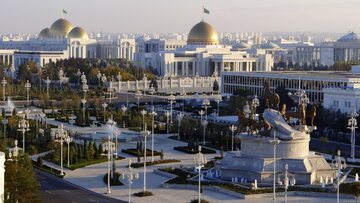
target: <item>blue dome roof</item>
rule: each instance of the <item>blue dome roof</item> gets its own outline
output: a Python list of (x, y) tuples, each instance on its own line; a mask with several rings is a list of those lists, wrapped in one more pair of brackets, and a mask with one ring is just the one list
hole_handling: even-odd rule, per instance
[(360, 37), (356, 34), (357, 33), (351, 32), (338, 39), (337, 42), (360, 42)]

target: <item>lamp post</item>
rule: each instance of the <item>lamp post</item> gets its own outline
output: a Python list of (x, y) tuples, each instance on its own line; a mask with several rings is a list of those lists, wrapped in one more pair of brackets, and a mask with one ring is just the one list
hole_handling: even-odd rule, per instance
[[(201, 110), (198, 112), (200, 116), (200, 125), (203, 125), (203, 116), (205, 113), (205, 111)], [(203, 141), (205, 144), (205, 138), (204, 140), (205, 134), (205, 130), (204, 128), (203, 137)]]
[(129, 105), (129, 97), (128, 99), (129, 96), (128, 87), (126, 84), (126, 106), (128, 109)]
[(144, 131), (145, 127), (145, 116), (147, 113), (148, 112), (144, 109), (140, 111), (141, 114), (143, 118), (143, 122), (141, 123), (143, 123), (142, 128)]
[(283, 174), (284, 183), (285, 193), (284, 198), (285, 196), (285, 203), (289, 202), (288, 201), (288, 190), (289, 184), (292, 185), (294, 185), (290, 183), (290, 178), (289, 180), (290, 176), (295, 183), (295, 176), (292, 174), (288, 172), (288, 170), (289, 168), (287, 163), (285, 163), (285, 172)]
[(128, 187), (128, 202), (131, 203), (131, 186), (133, 182), (134, 179), (138, 179), (139, 178), (139, 174), (135, 172), (132, 171), (131, 163), (131, 159), (129, 159), (129, 166), (126, 172), (124, 173), (122, 173), (122, 179), (127, 179), (129, 184)]
[(5, 142), (6, 139), (6, 127), (8, 123), (8, 120), (5, 116), (2, 120), (2, 122), (4, 130), (4, 144), (6, 141)]
[(147, 130), (146, 125), (145, 123), (144, 129), (145, 130), (141, 131), (141, 135), (144, 136), (144, 153), (143, 151), (144, 157), (144, 177), (143, 190), (145, 193), (146, 189), (146, 169), (147, 147), (147, 136), (150, 135), (151, 132)]
[[(123, 116), (126, 116), (127, 107), (126, 106), (122, 106), (121, 109), (123, 113)], [(123, 119), (123, 128), (125, 128), (125, 119)]]
[(70, 165), (70, 144), (73, 140), (73, 138), (69, 136), (68, 135), (65, 139), (66, 144), (67, 142), (67, 166), (69, 169)]
[(108, 142), (102, 144), (103, 148), (102, 146), (104, 153), (106, 150), (107, 154), (103, 154), (101, 155), (106, 155), (108, 159), (107, 176), (107, 194), (109, 194), (111, 193), (110, 182), (111, 164), (111, 162), (113, 154), (114, 143), (112, 142), (112, 138), (111, 133), (108, 133)]
[(47, 93), (47, 97), (49, 98), (49, 87), (51, 83), (51, 81), (48, 76), (47, 79), (45, 81)]
[(152, 139), (151, 143), (152, 141), (151, 154), (151, 159), (153, 163), (154, 161), (154, 120), (156, 115), (157, 117), (157, 113), (155, 111), (154, 107), (153, 107), (151, 112), (149, 113), (152, 117), (152, 133), (151, 131), (152, 135)]
[(203, 120), (202, 124), (203, 126), (203, 145), (207, 144), (206, 143), (206, 126), (208, 125), (208, 121), (207, 120)]
[(341, 154), (340, 150), (338, 150), (337, 153), (337, 155), (335, 159), (335, 163), (334, 165), (337, 169), (337, 186), (336, 184), (337, 190), (337, 203), (341, 202), (340, 201), (339, 189), (340, 187), (340, 176), (342, 172), (340, 171), (345, 168), (346, 168), (346, 164), (345, 159), (340, 156)]
[(260, 105), (259, 100), (257, 97), (257, 96), (256, 94), (254, 98), (251, 102), (252, 112), (251, 118), (252, 116), (252, 119), (255, 119), (256, 115), (256, 108)]
[(61, 168), (60, 175), (62, 176), (64, 175), (63, 166), (63, 144), (64, 138), (65, 140), (68, 136), (68, 134), (66, 130), (64, 130), (63, 125), (62, 123), (60, 127), (55, 133), (55, 138), (60, 139), (59, 142), (60, 142), (61, 154)]
[(96, 77), (97, 75), (98, 81), (98, 87), (100, 87), (102, 74), (100, 73), (102, 72), (98, 71)]
[(78, 69), (76, 74), (77, 76), (78, 81), (77, 82), (79, 86), (80, 83), (80, 79), (81, 73), (80, 69)]
[(39, 123), (41, 119), (41, 118), (40, 114), (36, 113), (38, 114), (35, 114), (36, 128), (36, 139), (38, 139), (39, 129)]
[(205, 98), (202, 103), (205, 109), (205, 120), (207, 120), (207, 111), (209, 105), (210, 107), (210, 102), (208, 98)]
[(185, 114), (179, 113), (176, 118), (178, 122), (178, 140), (180, 140), (180, 132), (181, 122), (184, 116), (184, 115)]
[(207, 161), (203, 154), (201, 152), (201, 146), (199, 146), (198, 149), (198, 153), (194, 159), (195, 167), (198, 171), (199, 176), (198, 179), (198, 203), (202, 202), (201, 201), (201, 170), (204, 166), (204, 165)]
[(101, 79), (101, 80), (103, 84), (104, 86), (105, 84), (105, 83), (107, 80), (107, 78), (105, 74), (102, 74)]
[(26, 84), (25, 85), (26, 90), (27, 94), (27, 106), (29, 106), (29, 98), (30, 100), (29, 96), (29, 92), (31, 87), (31, 83), (27, 80)]
[(170, 104), (170, 123), (173, 123), (172, 115), (173, 113), (173, 103), (175, 103), (176, 98), (173, 94), (172, 91), (168, 99)]
[(184, 112), (185, 101), (185, 97), (187, 94), (183, 86), (182, 91), (180, 94), (182, 97), (182, 112)]
[(81, 100), (83, 112), (83, 124), (85, 124), (85, 118), (86, 120), (85, 116), (86, 118), (85, 113), (86, 107), (85, 109), (86, 102), (87, 102), (85, 98)]
[(354, 162), (355, 156), (355, 140), (356, 136), (355, 131), (358, 126), (357, 125), (357, 118), (359, 115), (355, 112), (357, 111), (353, 111), (350, 116), (349, 120), (348, 121), (348, 126), (347, 128), (351, 130), (351, 157)]
[(166, 119), (167, 128), (166, 126), (167, 131), (167, 134), (169, 134), (169, 121), (170, 113), (171, 112), (167, 111), (165, 113)]
[(103, 105), (102, 103), (103, 111), (103, 118), (104, 124), (106, 122), (105, 113), (106, 113), (106, 109), (108, 106), (108, 104), (104, 101)]
[(276, 138), (276, 132), (274, 129), (273, 134), (273, 139), (268, 141), (272, 144), (273, 144), (273, 202), (276, 202), (276, 145), (280, 143), (280, 140)]
[(219, 95), (216, 95), (215, 101), (217, 104), (217, 116), (219, 116), (219, 112), (220, 108), (219, 110), (219, 105), (222, 100), (222, 98), (221, 94), (217, 94)]
[(154, 106), (153, 103), (153, 97), (155, 96), (153, 96), (156, 92), (155, 87), (154, 89), (153, 84), (151, 84), (149, 92), (151, 95), (151, 102), (152, 108)]
[(232, 133), (232, 137), (231, 141), (232, 139), (231, 144), (231, 151), (234, 151), (234, 133), (237, 129), (238, 128), (234, 125), (231, 125), (229, 128)]
[(7, 100), (6, 99), (6, 89), (7, 81), (5, 77), (4, 76), (1, 82), (1, 84), (3, 88), (3, 101)]
[(25, 133), (30, 130), (29, 127), (29, 123), (24, 117), (19, 121), (18, 126), (18, 127), (17, 131), (21, 132), (23, 136), (23, 151), (25, 154)]
[(135, 96), (137, 99), (137, 105), (139, 111), (140, 99), (142, 95), (142, 94), (140, 90), (137, 90), (135, 94)]

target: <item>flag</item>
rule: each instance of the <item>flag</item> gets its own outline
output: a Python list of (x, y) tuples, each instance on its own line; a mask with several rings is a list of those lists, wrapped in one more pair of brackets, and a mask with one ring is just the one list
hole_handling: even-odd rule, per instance
[(203, 13), (207, 14), (211, 14), (209, 13), (211, 12), (204, 7), (203, 8)]
[(63, 14), (68, 14), (66, 10), (63, 9), (62, 13), (63, 11)]

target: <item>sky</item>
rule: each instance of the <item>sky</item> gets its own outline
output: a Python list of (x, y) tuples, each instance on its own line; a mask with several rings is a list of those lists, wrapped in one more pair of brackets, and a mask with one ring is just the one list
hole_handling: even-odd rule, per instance
[(328, 32), (345, 33), (351, 31), (360, 32), (360, 0), (354, 0), (8, 0), (1, 1), (0, 23), (0, 33), (36, 33), (46, 27), (50, 27), (55, 20), (61, 17), (63, 8), (69, 13), (65, 17), (75, 26), (80, 26), (89, 32), (128, 33), (163, 33), (188, 32), (192, 27), (203, 18), (202, 9), (203, 4), (210, 11), (210, 15), (204, 15), (204, 20), (213, 25), (218, 32)]

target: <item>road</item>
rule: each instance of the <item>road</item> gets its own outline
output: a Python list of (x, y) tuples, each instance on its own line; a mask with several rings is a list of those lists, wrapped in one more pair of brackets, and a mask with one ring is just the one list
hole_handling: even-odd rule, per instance
[[(310, 149), (315, 149), (315, 152), (318, 148), (319, 149), (323, 151), (327, 151), (329, 153), (333, 152), (333, 153), (337, 150), (335, 149), (340, 149), (341, 153), (342, 156), (346, 156), (348, 157), (350, 156), (351, 146), (350, 144), (337, 142), (333, 141), (329, 141), (328, 143), (323, 143), (318, 139), (316, 139), (312, 138), (310, 142)], [(355, 151), (355, 156), (359, 156), (360, 152), (360, 146), (356, 146)]]
[(42, 202), (47, 203), (126, 203), (123, 201), (117, 200), (100, 195), (87, 190), (80, 187), (75, 186), (59, 178), (36, 169), (35, 168), (36, 177), (40, 184), (40, 193)]

